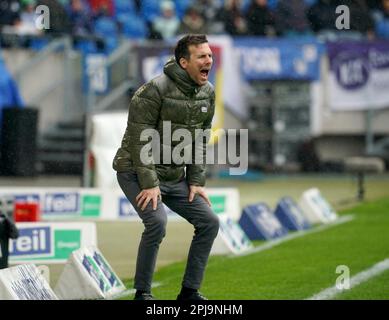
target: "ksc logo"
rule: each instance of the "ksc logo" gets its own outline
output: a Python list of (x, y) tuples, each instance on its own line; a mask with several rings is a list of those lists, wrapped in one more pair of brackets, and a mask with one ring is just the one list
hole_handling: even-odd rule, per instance
[(27, 228), (19, 228), (19, 236), (17, 240), (11, 240), (9, 245), (9, 249), (10, 255), (17, 256), (26, 255), (32, 255), (51, 254), (51, 235), (49, 227), (29, 227)]
[(137, 214), (135, 210), (131, 204), (128, 200), (128, 199), (124, 197), (120, 197), (119, 200), (119, 215), (120, 217), (124, 217), (137, 216)]
[(44, 209), (44, 213), (79, 213), (79, 193), (49, 193), (45, 195)]

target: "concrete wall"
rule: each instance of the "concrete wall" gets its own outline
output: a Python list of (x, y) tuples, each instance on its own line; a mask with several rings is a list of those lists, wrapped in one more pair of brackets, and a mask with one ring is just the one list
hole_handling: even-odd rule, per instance
[[(81, 88), (81, 56), (76, 52), (70, 55), (70, 61), (68, 69), (70, 78), (70, 89), (65, 96), (63, 80), (65, 72), (64, 54), (60, 52), (51, 54), (45, 59), (33, 67), (16, 79), (22, 96), (27, 106), (32, 106), (39, 109), (39, 132), (45, 131), (60, 120), (69, 120), (80, 117), (82, 114), (84, 103)], [(32, 51), (23, 49), (6, 49), (2, 51), (5, 62), (10, 73), (15, 77), (16, 72), (37, 53)], [(63, 81), (46, 95), (36, 101), (37, 95), (44, 90), (58, 81)]]

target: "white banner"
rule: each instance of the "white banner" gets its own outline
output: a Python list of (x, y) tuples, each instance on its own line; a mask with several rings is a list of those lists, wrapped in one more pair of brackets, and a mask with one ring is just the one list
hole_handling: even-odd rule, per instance
[(330, 99), (330, 105), (333, 110), (340, 111), (347, 111), (389, 108), (389, 42), (378, 41), (374, 42), (360, 42), (328, 43), (328, 53), (330, 65), (328, 87), (328, 95)]

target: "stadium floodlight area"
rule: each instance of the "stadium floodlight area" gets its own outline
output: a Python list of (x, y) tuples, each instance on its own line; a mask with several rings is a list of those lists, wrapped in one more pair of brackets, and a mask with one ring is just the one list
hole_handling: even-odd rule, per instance
[(58, 298), (50, 287), (48, 283), (37, 267), (33, 264), (25, 264), (1, 270), (0, 271), (0, 300), (58, 300)]
[(59, 279), (54, 291), (60, 299), (70, 300), (77, 299), (109, 299), (122, 294), (126, 289), (119, 277), (115, 273), (112, 268), (97, 247), (93, 246), (88, 246), (72, 252)]

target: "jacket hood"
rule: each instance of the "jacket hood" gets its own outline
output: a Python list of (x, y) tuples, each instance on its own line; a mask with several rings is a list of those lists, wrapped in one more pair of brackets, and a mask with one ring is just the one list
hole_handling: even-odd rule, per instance
[(184, 94), (189, 95), (193, 95), (199, 91), (200, 87), (194, 80), (190, 78), (189, 74), (183, 69), (179, 66), (174, 57), (171, 57), (166, 63), (164, 67), (164, 73), (175, 82), (177, 86)]

